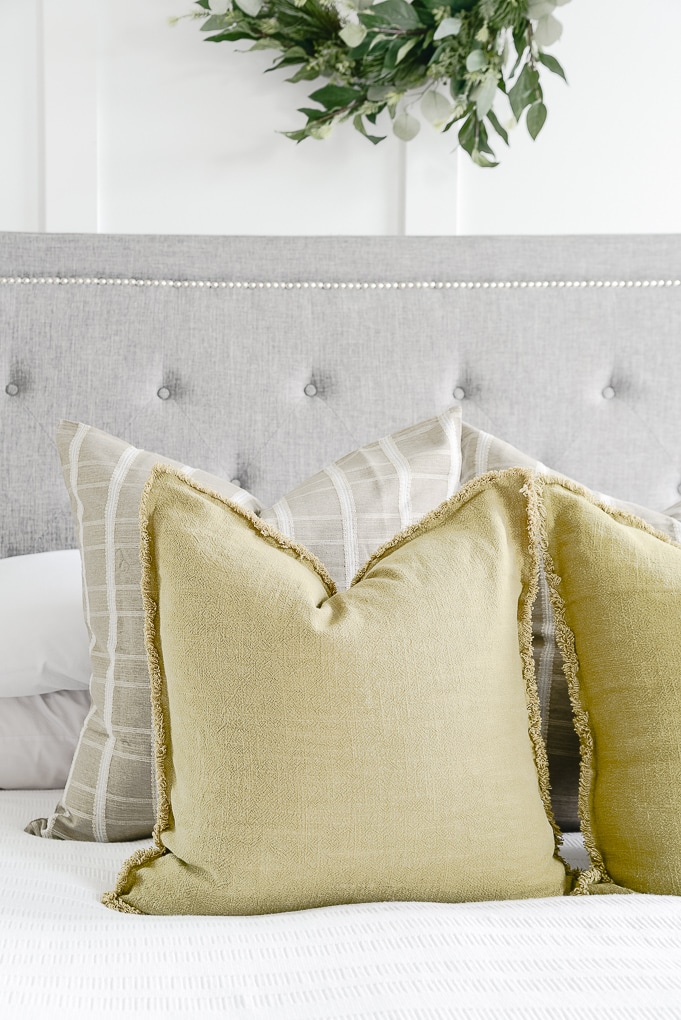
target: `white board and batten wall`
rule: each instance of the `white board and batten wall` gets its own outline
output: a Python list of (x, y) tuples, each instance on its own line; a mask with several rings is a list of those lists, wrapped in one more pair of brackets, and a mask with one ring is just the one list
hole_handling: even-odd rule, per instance
[(268, 52), (241, 54), (228, 44), (205, 45), (196, 24), (186, 21), (170, 29), (167, 18), (190, 11), (191, 0), (0, 0), (0, 229), (98, 232), (259, 234), (681, 233), (681, 203), (679, 199), (681, 63), (672, 56), (681, 34), (681, 5), (674, 0), (573, 0), (558, 11), (565, 33), (552, 50), (565, 66), (571, 87), (546, 72), (544, 79), (549, 118), (543, 133), (534, 144), (519, 127), (496, 170), (480, 170), (453, 149), (455, 134), (437, 135), (427, 124), (408, 146), (392, 137), (374, 148), (347, 125), (322, 143), (308, 140), (298, 146), (275, 132), (299, 126), (303, 117), (295, 112), (315, 85), (284, 83), (284, 73), (263, 74), (273, 58)]

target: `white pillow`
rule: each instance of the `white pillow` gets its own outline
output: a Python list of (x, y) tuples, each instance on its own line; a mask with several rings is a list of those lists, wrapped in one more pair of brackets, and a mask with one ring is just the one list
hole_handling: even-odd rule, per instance
[(90, 704), (88, 691), (60, 691), (42, 695), (3, 698), (0, 702), (0, 789), (62, 789), (65, 785), (81, 729)]
[(83, 617), (82, 598), (81, 560), (78, 549), (12, 557), (0, 560), (0, 698), (36, 695), (63, 690), (83, 690), (88, 688), (91, 673), (88, 636)]

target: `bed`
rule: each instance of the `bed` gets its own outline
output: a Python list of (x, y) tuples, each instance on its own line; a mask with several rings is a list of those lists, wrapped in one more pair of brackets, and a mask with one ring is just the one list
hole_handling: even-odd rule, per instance
[[(526, 238), (266, 238), (79, 236), (8, 234), (0, 236), (0, 434), (0, 558), (75, 548), (77, 543), (54, 443), (55, 424), (63, 418), (92, 424), (134, 444), (222, 476), (270, 501), (352, 448), (458, 405), (469, 425), (501, 437), (548, 466), (612, 497), (660, 510), (678, 501), (681, 490), (680, 428), (681, 238), (671, 236)], [(0, 792), (0, 998), (5, 1016), (229, 1016), (260, 1020), (349, 1019), (678, 1017), (681, 998), (681, 900), (657, 895), (572, 897), (468, 903), (359, 903), (252, 917), (136, 917), (107, 910), (99, 900), (137, 843), (37, 839), (23, 831), (28, 821), (49, 814), (60, 793), (56, 790), (4, 790)], [(574, 867), (589, 865), (578, 833), (568, 833), (564, 851)]]

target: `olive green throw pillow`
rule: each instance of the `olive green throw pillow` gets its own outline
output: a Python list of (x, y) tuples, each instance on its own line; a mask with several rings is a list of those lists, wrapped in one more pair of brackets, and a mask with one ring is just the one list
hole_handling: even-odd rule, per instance
[[(548, 587), (544, 573), (540, 570), (539, 593), (533, 609), (533, 642), (539, 699), (542, 717), (542, 734), (546, 744), (549, 766), (552, 808), (557, 822), (563, 831), (579, 830), (578, 797), (580, 766), (579, 740), (574, 728), (570, 698), (563, 670), (563, 660), (557, 645)], [(491, 470), (503, 470), (512, 467), (524, 467), (544, 476), (566, 478), (503, 440), (463, 422), (462, 430), (462, 451), (461, 484)], [(681, 541), (681, 502), (662, 512), (622, 501), (600, 493), (592, 493), (600, 502), (635, 515), (677, 541)]]
[(613, 883), (633, 891), (681, 895), (681, 546), (632, 515), (602, 503), (575, 483), (544, 482), (546, 571), (552, 591), (558, 641), (563, 653), (582, 754), (580, 809), (584, 839), (594, 867), (580, 878), (575, 892), (602, 892)]
[(379, 550), (344, 592), (338, 593), (321, 562), (256, 517), (166, 466), (153, 470), (142, 503), (143, 578), (159, 783), (159, 812), (154, 845), (132, 856), (105, 904), (124, 911), (157, 914), (256, 914), (354, 902), (394, 900), (462, 901), (563, 895), (569, 882), (552, 827), (531, 649), (531, 605), (537, 588), (535, 487), (528, 473), (518, 470), (479, 479)]

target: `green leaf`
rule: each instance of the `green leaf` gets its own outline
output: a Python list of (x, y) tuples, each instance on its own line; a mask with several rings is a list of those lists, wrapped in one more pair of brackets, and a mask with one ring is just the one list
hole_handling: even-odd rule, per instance
[(489, 144), (487, 131), (484, 123), (482, 120), (478, 120), (478, 135), (476, 148), (481, 152), (494, 156), (494, 153)]
[(453, 18), (449, 17), (444, 19), (438, 26), (434, 34), (433, 39), (438, 40), (446, 37), (458, 35), (461, 29), (462, 23), (460, 18)]
[[(392, 72), (396, 66), (397, 56), (402, 45), (402, 41), (403, 37), (398, 37), (387, 46), (383, 52), (383, 59), (382, 70), (385, 72)], [(387, 76), (383, 75), (384, 79)], [(377, 50), (377, 56), (379, 55)]]
[(537, 59), (552, 72), (560, 76), (567, 82), (567, 79), (564, 70), (558, 60), (552, 55), (540, 51), (537, 55)]
[(442, 128), (452, 115), (453, 111), (453, 107), (449, 102), (442, 94), (435, 90), (430, 90), (425, 93), (420, 104), (423, 115), (435, 128)]
[[(280, 43), (273, 39), (269, 38), (262, 38), (264, 39), (259, 39), (250, 47), (248, 51), (254, 51), (270, 49), (280, 50)], [(282, 66), (280, 63), (278, 66)]]
[(201, 7), (205, 10), (210, 10), (209, 0), (195, 0), (197, 6)]
[[(462, 11), (471, 10), (480, 0), (451, 0), (447, 5), (454, 14)], [(420, 0), (422, 6), (427, 9), (433, 11), (443, 8), (442, 0)]]
[(363, 99), (363, 92), (349, 87), (329, 84), (321, 88), (310, 94), (309, 98), (314, 101), (319, 103), (328, 110), (332, 109), (336, 109), (348, 106), (357, 101)]
[(406, 38), (402, 35), (390, 43), (386, 50), (383, 62), (383, 70), (388, 72), (393, 70), (417, 43), (419, 39), (413, 38)]
[(235, 0), (235, 2), (240, 9), (246, 14), (251, 17), (256, 17), (260, 11), (263, 5), (263, 0)]
[(253, 34), (249, 29), (237, 29), (226, 31), (214, 36), (209, 36), (203, 41), (211, 43), (216, 43), (224, 41), (238, 41), (246, 39), (253, 39)]
[(499, 121), (493, 110), (489, 110), (487, 117), (498, 135), (499, 135), (508, 146), (509, 143), (508, 134)]
[(356, 47), (348, 47), (353, 51), (350, 55), (353, 60), (364, 62), (371, 48), (372, 36), (368, 31), (363, 40)]
[(225, 24), (225, 20), (222, 15), (213, 15), (203, 22), (200, 29), (201, 32), (212, 32), (221, 30)]
[(361, 44), (366, 36), (367, 30), (365, 26), (353, 23), (349, 23), (340, 30), (339, 35), (349, 48), (353, 49)]
[(395, 66), (400, 63), (416, 44), (419, 40), (416, 38), (410, 38), (399, 47), (395, 61)]
[[(319, 71), (304, 64), (294, 75), (286, 79), (289, 82), (294, 83), (306, 80), (313, 80), (319, 77)], [(269, 70), (277, 69), (275, 67)]]
[(498, 166), (498, 161), (491, 161), (478, 150), (473, 150), (471, 157), (474, 163), (479, 166), (485, 168), (492, 168)]
[(392, 87), (388, 86), (370, 86), (367, 91), (367, 99), (372, 102), (381, 102), (385, 100), (390, 93), (394, 91)]
[(539, 86), (539, 76), (537, 71), (527, 64), (523, 69), (516, 82), (507, 94), (515, 119), (519, 120), (524, 109), (533, 102), (542, 98)]
[(420, 123), (416, 118), (405, 112), (401, 112), (395, 119), (393, 123), (393, 132), (397, 137), (406, 142), (411, 140), (417, 135), (420, 130)]
[(368, 133), (360, 115), (356, 115), (353, 119), (353, 124), (355, 128), (371, 142), (375, 145), (384, 140), (386, 136), (377, 136), (368, 134)]
[(464, 114), (449, 121), (442, 129), (443, 134), (447, 132), (456, 124), (463, 118)]
[(535, 41), (540, 48), (546, 47), (551, 45), (560, 39), (562, 32), (562, 25), (555, 17), (550, 15), (540, 18), (534, 31), (534, 37)]
[(465, 92), (466, 83), (462, 80), (452, 78), (449, 83), (449, 88), (452, 98), (456, 99), (462, 96)]
[(523, 19), (513, 32), (513, 41), (518, 59), (510, 75), (512, 78), (528, 46), (528, 31), (529, 24), (527, 20)]
[(372, 50), (381, 44), (383, 44), (391, 41), (391, 37), (380, 33), (378, 33), (371, 40), (369, 47), (369, 50)]
[(524, 55), (524, 49), (518, 56), (510, 72), (507, 77), (509, 81), (514, 77), (518, 68), (522, 62)]
[(528, 131), (534, 141), (543, 127), (546, 120), (547, 114), (547, 110), (543, 102), (536, 102), (530, 106), (527, 115), (527, 125)]
[(413, 6), (404, 0), (385, 0), (381, 3), (375, 4), (360, 15), (360, 21), (364, 24), (381, 24), (394, 28), (411, 29), (422, 28), (423, 26)]
[(527, 9), (527, 17), (533, 20), (537, 20), (552, 13), (556, 5), (554, 0), (530, 0)]
[(452, 50), (451, 41), (451, 37), (450, 39), (446, 39), (437, 43), (433, 43), (434, 47), (432, 54), (430, 58), (430, 63), (437, 62), (443, 56), (447, 55), (447, 56), (451, 55)]
[(471, 98), (475, 100), (476, 106), (476, 112), (479, 118), (483, 118), (491, 108), (494, 100), (497, 89), (497, 79), (494, 77), (490, 77), (476, 89), (471, 94)]
[[(308, 55), (304, 49), (300, 46), (292, 46), (287, 48), (281, 61), (287, 63), (296, 62), (303, 60), (307, 60)], [(274, 42), (277, 47), (280, 47), (280, 43), (270, 37), (262, 41), (266, 42)]]
[(301, 142), (304, 138), (309, 137), (308, 133), (305, 128), (293, 131), (289, 131), (279, 132), (285, 136), (297, 142), (297, 143)]
[(471, 113), (460, 129), (458, 135), (459, 142), (463, 149), (470, 154), (474, 151), (476, 144), (476, 131), (477, 119), (474, 113)]
[(329, 115), (327, 110), (316, 108), (298, 108), (298, 112), (304, 114), (308, 119), (308, 121), (314, 121)]
[(473, 72), (481, 70), (486, 67), (488, 62), (486, 52), (481, 49), (473, 49), (468, 55), (466, 61), (466, 67), (469, 72)]
[(324, 123), (314, 123), (309, 126), (308, 131), (309, 136), (318, 140), (324, 139), (332, 133), (335, 122), (333, 121), (328, 121)]

